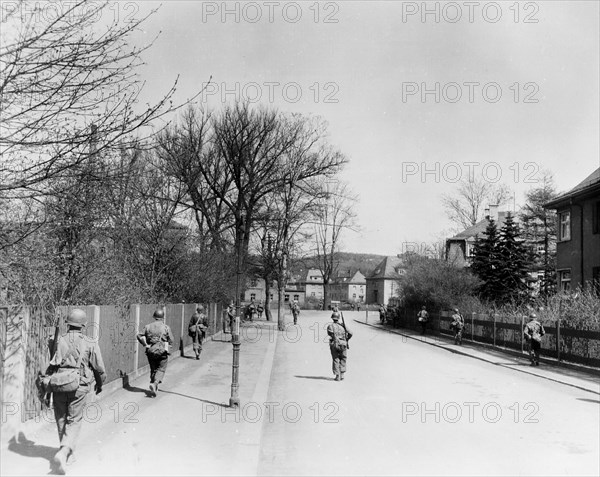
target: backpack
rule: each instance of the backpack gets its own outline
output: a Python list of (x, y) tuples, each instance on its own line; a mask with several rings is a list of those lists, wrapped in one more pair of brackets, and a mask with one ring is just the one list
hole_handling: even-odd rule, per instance
[(347, 349), (348, 345), (347, 343), (347, 339), (341, 337), (335, 332), (335, 328), (333, 328), (333, 334), (332, 341), (331, 345), (336, 351), (341, 352)]
[[(45, 393), (53, 392), (58, 393), (64, 393), (76, 391), (79, 387), (81, 375), (81, 368), (83, 355), (82, 344), (83, 340), (82, 338), (78, 348), (70, 348), (69, 352), (65, 358), (67, 357), (75, 351), (78, 351), (78, 356), (77, 363), (75, 368), (67, 367), (59, 367), (59, 369), (50, 375), (40, 375), (38, 378), (39, 383), (37, 388), (43, 388)], [(63, 358), (62, 364), (66, 360)]]

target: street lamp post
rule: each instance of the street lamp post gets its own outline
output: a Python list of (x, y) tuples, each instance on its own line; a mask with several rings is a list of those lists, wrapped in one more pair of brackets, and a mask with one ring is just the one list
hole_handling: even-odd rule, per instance
[(236, 313), (234, 326), (231, 331), (232, 335), (233, 354), (232, 367), (232, 375), (231, 394), (229, 402), (230, 407), (240, 407), (239, 390), (239, 356), (241, 343), (240, 338), (240, 296), (242, 269), (242, 247), (245, 230), (244, 216), (242, 214), (241, 219), (241, 225), (239, 231), (237, 245), (236, 297)]

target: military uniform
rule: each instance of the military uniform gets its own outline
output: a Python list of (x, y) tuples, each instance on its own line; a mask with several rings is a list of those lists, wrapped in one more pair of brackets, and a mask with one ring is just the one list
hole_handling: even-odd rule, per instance
[(429, 315), (424, 306), (421, 311), (417, 314), (418, 320), (421, 326), (422, 330), (421, 334), (425, 334), (426, 330), (426, 326), (429, 318)]
[(333, 312), (332, 317), (335, 321), (327, 326), (327, 333), (329, 336), (330, 341), (329, 345), (332, 358), (332, 370), (336, 381), (343, 380), (346, 371), (347, 349), (348, 340), (352, 337), (352, 332), (340, 324), (334, 316), (338, 312)]
[(206, 329), (208, 328), (209, 324), (207, 316), (199, 309), (191, 318), (188, 327), (188, 334), (192, 339), (193, 345), (193, 349), (195, 353), (197, 359), (199, 359), (202, 349), (203, 342), (206, 336)]
[(386, 320), (386, 310), (384, 306), (382, 304), (379, 309), (380, 320), (381, 324), (384, 324)]
[(67, 321), (67, 325), (71, 325), (70, 320), (74, 322), (73, 317), (79, 317), (80, 322), (76, 328), (69, 326), (69, 331), (58, 339), (55, 353), (49, 364), (47, 375), (65, 368), (76, 368), (81, 353), (80, 376), (79, 387), (73, 392), (53, 392), (53, 398), (54, 413), (60, 442), (60, 449), (54, 457), (53, 464), (57, 473), (64, 474), (64, 469), (67, 459), (71, 457), (75, 449), (77, 439), (81, 429), (84, 410), (89, 392), (93, 389), (94, 381), (96, 393), (100, 393), (107, 376), (98, 344), (83, 335), (81, 328), (85, 323), (85, 311), (76, 309), (71, 312)]
[(259, 303), (257, 309), (258, 315), (258, 319), (262, 319), (262, 316), (264, 311), (264, 307), (262, 303)]
[(234, 323), (235, 319), (235, 307), (233, 303), (231, 303), (227, 308), (227, 314), (229, 330), (229, 333), (232, 333)]
[(450, 328), (453, 328), (455, 334), (454, 339), (456, 344), (462, 345), (462, 335), (465, 324), (464, 319), (457, 309), (452, 317), (453, 321)]
[(297, 324), (298, 317), (300, 313), (300, 309), (299, 305), (297, 301), (294, 301), (292, 304), (292, 310), (293, 320), (294, 324)]
[(161, 309), (154, 312), (155, 321), (150, 323), (145, 326), (143, 331), (136, 336), (138, 340), (146, 349), (146, 354), (150, 367), (150, 393), (155, 396), (158, 389), (158, 385), (162, 382), (167, 368), (169, 353), (165, 344), (173, 345), (173, 336), (169, 326), (164, 323), (162, 319), (165, 316)]
[(542, 336), (545, 336), (545, 331), (541, 323), (537, 320), (535, 315), (533, 315), (531, 321), (526, 324), (524, 328), (524, 336), (529, 344), (529, 350), (531, 365), (539, 366), (539, 360)]

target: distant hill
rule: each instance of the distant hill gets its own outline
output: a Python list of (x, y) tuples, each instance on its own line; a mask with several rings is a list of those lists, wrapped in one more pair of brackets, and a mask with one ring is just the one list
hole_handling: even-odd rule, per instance
[[(337, 267), (338, 271), (352, 271), (360, 270), (363, 275), (368, 276), (385, 257), (384, 255), (344, 252), (336, 254)], [(299, 276), (303, 276), (309, 268), (317, 268), (316, 257), (303, 257), (305, 258), (295, 260), (292, 265), (292, 274), (294, 277)]]

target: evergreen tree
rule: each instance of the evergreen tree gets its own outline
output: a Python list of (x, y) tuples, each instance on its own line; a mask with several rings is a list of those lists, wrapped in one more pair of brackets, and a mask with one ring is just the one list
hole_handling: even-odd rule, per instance
[(476, 276), (481, 279), (483, 283), (479, 286), (478, 291), (482, 298), (493, 301), (497, 300), (504, 290), (503, 284), (499, 282), (498, 276), (498, 272), (502, 265), (499, 255), (499, 237), (496, 222), (490, 218), (483, 237), (477, 239), (474, 245), (473, 258), (471, 269)]
[(520, 229), (509, 212), (500, 233), (500, 238), (497, 253), (502, 265), (497, 271), (496, 278), (501, 285), (502, 289), (500, 296), (503, 302), (510, 301), (515, 302), (519, 302), (526, 299), (528, 290), (528, 271), (530, 270), (533, 259), (530, 249), (520, 240), (521, 236)]
[(556, 211), (543, 208), (545, 204), (558, 195), (553, 180), (551, 173), (545, 173), (542, 177), (539, 187), (534, 188), (526, 193), (526, 202), (521, 211), (520, 217), (523, 228), (523, 237), (530, 246), (535, 255), (534, 263), (538, 271), (544, 273), (538, 283), (540, 295), (546, 298), (554, 292), (556, 287)]

